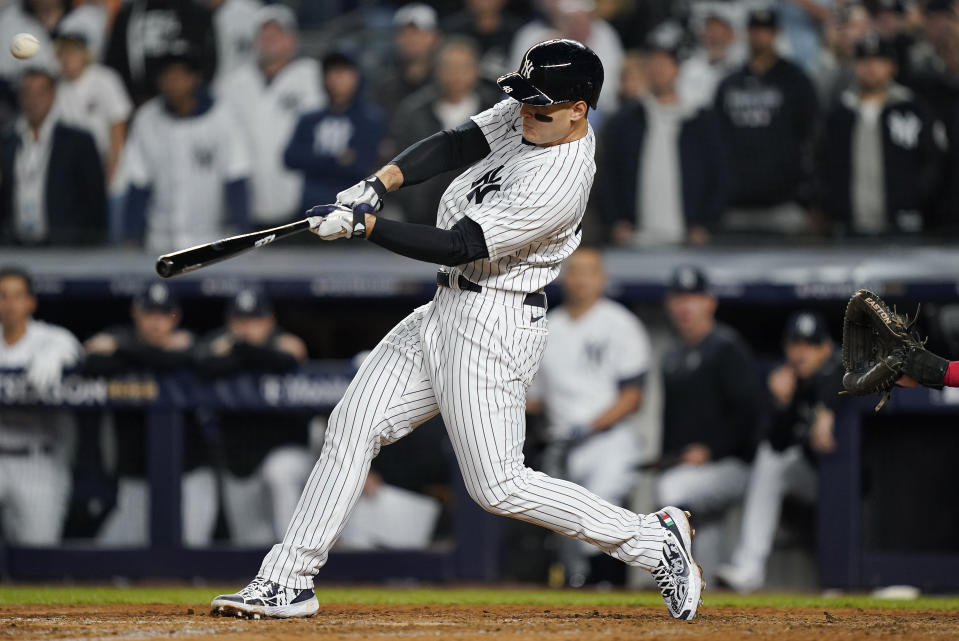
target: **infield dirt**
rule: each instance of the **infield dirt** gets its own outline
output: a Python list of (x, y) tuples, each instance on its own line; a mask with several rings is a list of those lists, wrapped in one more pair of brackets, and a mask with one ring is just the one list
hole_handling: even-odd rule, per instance
[(740, 640), (749, 638), (818, 641), (865, 639), (942, 640), (959, 639), (959, 612), (843, 609), (704, 608), (699, 618), (691, 622), (671, 621), (662, 608), (495, 606), (455, 606), (324, 604), (316, 617), (304, 620), (245, 620), (211, 617), (205, 605), (188, 606), (178, 605), (44, 606), (4, 606), (0, 611), (0, 640), (129, 640), (167, 638), (197, 641), (279, 641), (361, 639), (453, 639), (459, 641), (499, 639), (515, 640), (572, 639), (582, 640), (693, 639), (700, 641)]

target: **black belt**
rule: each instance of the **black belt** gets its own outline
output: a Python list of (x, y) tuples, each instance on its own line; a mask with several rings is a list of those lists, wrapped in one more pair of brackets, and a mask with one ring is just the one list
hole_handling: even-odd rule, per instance
[[(524, 305), (528, 305), (545, 309), (547, 308), (547, 300), (544, 292), (526, 294), (524, 301)], [(460, 273), (457, 280), (458, 289), (477, 293), (483, 292), (483, 287), (469, 280)], [(451, 288), (450, 280), (451, 272), (438, 271), (436, 277), (436, 282), (437, 286)]]
[(35, 453), (38, 453), (46, 455), (52, 455), (54, 452), (54, 446), (47, 444), (39, 446), (8, 447), (0, 446), (0, 456), (25, 457)]

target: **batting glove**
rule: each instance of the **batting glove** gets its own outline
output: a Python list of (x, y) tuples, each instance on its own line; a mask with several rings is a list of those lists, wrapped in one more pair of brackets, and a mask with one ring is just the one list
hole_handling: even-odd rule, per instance
[(387, 188), (378, 177), (372, 175), (353, 186), (337, 194), (336, 204), (354, 210), (361, 205), (367, 205), (370, 212), (376, 212), (383, 208), (383, 198), (387, 192)]
[(369, 205), (362, 204), (352, 211), (344, 206), (340, 205), (322, 205), (314, 207), (306, 213), (311, 218), (321, 217), (319, 224), (311, 226), (311, 231), (324, 240), (335, 240), (340, 238), (365, 237), (366, 233), (365, 220), (365, 215), (369, 210)]

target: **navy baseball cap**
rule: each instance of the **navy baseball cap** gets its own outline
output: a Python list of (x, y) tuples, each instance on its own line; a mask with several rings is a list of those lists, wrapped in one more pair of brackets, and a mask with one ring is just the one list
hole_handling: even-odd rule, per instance
[(258, 291), (254, 289), (242, 289), (232, 300), (227, 311), (227, 317), (261, 318), (273, 314), (272, 306), (268, 298)]
[(171, 313), (177, 311), (180, 307), (178, 301), (167, 285), (161, 282), (157, 282), (152, 284), (143, 292), (134, 299), (134, 305), (143, 311), (167, 313)]
[(824, 317), (816, 312), (805, 310), (791, 315), (786, 323), (783, 338), (783, 343), (800, 342), (820, 344), (832, 339)]
[(518, 71), (505, 74), (497, 79), (497, 85), (510, 97), (522, 103), (541, 106), (582, 100), (596, 110), (604, 79), (603, 64), (593, 50), (580, 42), (568, 39), (553, 39), (535, 44), (526, 51)]
[(710, 293), (710, 283), (704, 271), (698, 267), (693, 265), (684, 265), (675, 269), (671, 277), (668, 289), (670, 293), (676, 294), (687, 293)]
[(765, 9), (756, 9), (750, 12), (748, 18), (748, 28), (761, 28), (778, 29), (779, 23), (777, 12), (770, 7)]
[(869, 58), (883, 58), (895, 62), (897, 57), (894, 45), (889, 39), (882, 38), (875, 34), (870, 34), (856, 41), (854, 51), (854, 56), (857, 60)]

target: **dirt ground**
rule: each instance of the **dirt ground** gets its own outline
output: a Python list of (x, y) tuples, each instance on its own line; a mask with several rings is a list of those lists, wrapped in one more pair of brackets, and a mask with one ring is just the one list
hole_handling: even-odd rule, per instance
[(405, 640), (434, 639), (476, 640), (505, 639), (518, 641), (550, 639), (617, 640), (656, 639), (737, 640), (749, 638), (820, 641), (863, 639), (946, 640), (959, 639), (959, 612), (927, 611), (873, 611), (857, 609), (815, 610), (783, 610), (767, 608), (704, 608), (693, 622), (672, 621), (662, 608), (606, 608), (510, 606), (384, 606), (324, 604), (316, 617), (304, 620), (245, 620), (211, 617), (204, 606), (195, 607), (160, 605), (128, 606), (17, 606), (0, 608), (0, 640), (129, 640), (167, 638), (195, 641), (284, 641), (400, 638)]

